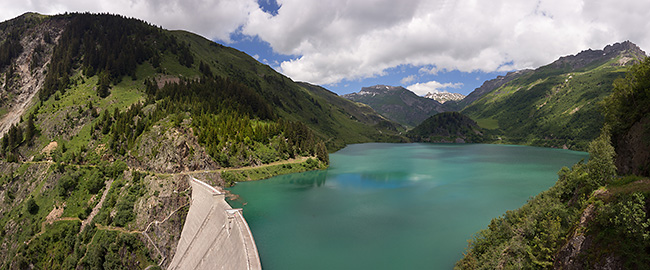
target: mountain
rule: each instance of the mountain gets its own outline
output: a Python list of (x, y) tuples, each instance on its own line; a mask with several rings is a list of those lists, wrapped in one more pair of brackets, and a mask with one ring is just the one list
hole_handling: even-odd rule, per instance
[(611, 93), (613, 83), (615, 79), (623, 76), (630, 65), (637, 63), (647, 55), (639, 47), (627, 41), (605, 47), (603, 50), (589, 50), (573, 55), (563, 57), (550, 64), (531, 71), (527, 70), (509, 74), (486, 83), (462, 100), (461, 104), (477, 99), (465, 107), (462, 112), (478, 122), (482, 127), (500, 131), (502, 140), (510, 143), (579, 149), (586, 149), (588, 142), (596, 138), (604, 122), (599, 103)]
[[(353, 107), (341, 108), (336, 107), (325, 97), (308, 90), (303, 84), (297, 83), (278, 73), (270, 67), (260, 63), (250, 56), (231, 48), (219, 45), (202, 37), (183, 31), (171, 32), (179, 39), (186, 40), (197, 56), (204, 60), (219, 75), (231, 78), (244, 84), (258, 92), (273, 109), (279, 118), (302, 122), (312, 129), (318, 137), (325, 141), (329, 150), (334, 151), (352, 143), (379, 141), (391, 141), (397, 139), (392, 137), (394, 133), (389, 126), (388, 130), (369, 128), (369, 124), (374, 125), (375, 123), (358, 121), (349, 117), (349, 110), (357, 110)], [(366, 112), (374, 117), (379, 117), (378, 113)], [(342, 100), (340, 96), (331, 99)]]
[(459, 101), (466, 97), (464, 95), (458, 93), (440, 92), (435, 92), (433, 93), (429, 92), (423, 97), (433, 99), (443, 104), (448, 101)]
[(418, 142), (460, 143), (479, 143), (483, 141), (483, 131), (474, 120), (458, 112), (443, 112), (430, 117), (414, 128), (408, 131), (406, 136), (412, 140)]
[(165, 267), (173, 257), (190, 201), (188, 175), (193, 175), (215, 186), (226, 187), (236, 182), (263, 178), (279, 174), (327, 168), (329, 162), (328, 153), (351, 143), (375, 141), (401, 141), (395, 125), (366, 106), (351, 102), (319, 87), (294, 82), (244, 53), (185, 31), (168, 31), (136, 19), (107, 14), (78, 13), (50, 16), (28, 13), (0, 24), (0, 198), (0, 268), (68, 269), (101, 268), (118, 265), (130, 269), (141, 269), (158, 265)]
[(515, 79), (532, 71), (532, 70), (525, 69), (519, 71), (509, 72), (504, 76), (498, 76), (494, 79), (485, 81), (479, 88), (477, 88), (460, 101), (458, 101), (458, 107), (463, 108), (470, 104), (479, 99), (486, 94), (491, 92), (509, 82)]
[[(372, 128), (366, 131), (369, 134), (373, 134), (378, 130), (397, 132), (401, 129), (400, 125), (387, 119), (376, 112), (370, 107), (364, 104), (357, 103), (344, 98), (339, 97), (337, 94), (322, 87), (303, 82), (297, 83), (312, 93), (324, 99), (335, 109), (342, 110), (343, 115), (347, 118), (363, 123), (365, 128)], [(387, 135), (380, 136), (374, 135), (378, 137), (372, 138), (379, 141), (388, 139)], [(391, 141), (402, 141), (403, 138), (393, 135)], [(354, 134), (346, 134), (345, 136), (350, 136)], [(342, 129), (346, 131), (350, 129)]]
[[(650, 58), (645, 58), (642, 62), (632, 66), (624, 78), (617, 79), (610, 94), (603, 100), (606, 125), (599, 136), (589, 144), (589, 161), (585, 163), (581, 161), (570, 168), (564, 167), (558, 173), (559, 178), (554, 186), (532, 198), (521, 207), (492, 220), (487, 228), (475, 234), (461, 260), (457, 262), (455, 269), (515, 268), (520, 269), (540, 268), (555, 269), (646, 269), (650, 263), (649, 220), (650, 190), (650, 175), (648, 154), (650, 150), (647, 139), (650, 134), (648, 127), (650, 109), (650, 79), (647, 74), (650, 69)], [(618, 61), (630, 61), (620, 57), (613, 57)], [(633, 51), (637, 51), (634, 47), (626, 46)]]
[(445, 111), (443, 105), (439, 102), (431, 99), (418, 96), (410, 90), (400, 87), (380, 85), (369, 87), (363, 87), (359, 92), (347, 94), (341, 97), (357, 102), (365, 104), (369, 106), (382, 115), (390, 120), (394, 121), (408, 127), (416, 126), (430, 116)]

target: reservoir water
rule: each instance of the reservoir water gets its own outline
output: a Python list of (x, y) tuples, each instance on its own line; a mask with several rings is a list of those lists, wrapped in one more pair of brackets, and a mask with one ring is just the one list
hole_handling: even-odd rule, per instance
[(239, 183), (229, 190), (241, 198), (230, 203), (234, 207), (242, 207), (257, 244), (264, 269), (451, 269), (467, 247), (467, 242), (478, 230), (486, 228), (491, 219), (522, 205), (531, 197), (553, 185), (562, 166), (569, 166), (588, 157), (587, 153), (566, 150), (509, 145), (395, 144), (371, 143), (350, 146), (330, 155), (331, 165), (328, 170), (286, 175), (260, 181)]

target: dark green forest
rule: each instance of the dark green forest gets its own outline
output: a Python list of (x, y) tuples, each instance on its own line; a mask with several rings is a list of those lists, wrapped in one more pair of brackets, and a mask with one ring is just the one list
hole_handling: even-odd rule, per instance
[(193, 56), (185, 43), (179, 42), (173, 36), (165, 34), (163, 30), (140, 20), (115, 15), (83, 13), (85, 14), (77, 14), (57, 15), (51, 20), (64, 19), (69, 16), (70, 21), (63, 33), (54, 51), (43, 89), (39, 93), (40, 100), (45, 100), (51, 95), (58, 91), (64, 92), (71, 84), (70, 77), (73, 71), (80, 69), (86, 77), (91, 77), (99, 73), (100, 79), (98, 95), (106, 98), (108, 89), (111, 83), (118, 83), (125, 75), (137, 80), (135, 73), (137, 67), (148, 60), (154, 68), (159, 68), (161, 55), (167, 52), (177, 56), (180, 64), (191, 68), (194, 61)]
[(475, 121), (459, 112), (443, 112), (430, 117), (424, 121), (418, 126), (407, 132), (406, 136), (412, 140), (418, 142), (453, 142), (457, 139), (461, 139), (466, 142), (471, 143), (479, 143), (484, 141), (484, 134), (486, 131), (481, 129)]

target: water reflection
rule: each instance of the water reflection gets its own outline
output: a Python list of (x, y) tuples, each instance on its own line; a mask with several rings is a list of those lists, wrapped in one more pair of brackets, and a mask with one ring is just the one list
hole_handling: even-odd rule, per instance
[(324, 186), (327, 179), (328, 173), (327, 169), (320, 171), (312, 171), (299, 174), (294, 174), (286, 175), (279, 177), (281, 181), (304, 188), (308, 188), (319, 187)]

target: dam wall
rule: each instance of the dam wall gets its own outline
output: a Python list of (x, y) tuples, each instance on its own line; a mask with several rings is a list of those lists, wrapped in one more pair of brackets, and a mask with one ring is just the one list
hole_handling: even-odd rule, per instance
[(225, 199), (225, 194), (213, 187), (193, 177), (190, 177), (192, 191), (190, 208), (177, 246), (176, 253), (167, 269), (250, 269), (254, 270), (261, 269), (261, 265), (258, 252), (251, 232), (242, 214), (241, 209), (232, 209)]

